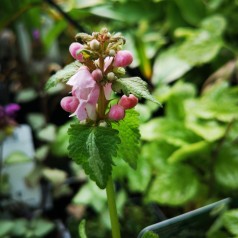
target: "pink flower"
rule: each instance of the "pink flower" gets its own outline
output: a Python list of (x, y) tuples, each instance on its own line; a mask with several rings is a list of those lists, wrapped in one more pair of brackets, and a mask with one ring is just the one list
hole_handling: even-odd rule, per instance
[(131, 93), (128, 97), (125, 95), (122, 96), (118, 104), (123, 107), (123, 108), (127, 110), (128, 109), (130, 109), (136, 106), (138, 102), (138, 98), (136, 97), (132, 94)]
[(73, 42), (70, 46), (69, 48), (70, 54), (71, 52), (72, 57), (80, 61), (81, 63), (83, 60), (83, 55), (81, 53), (77, 53), (85, 47), (81, 44), (77, 42)]
[(70, 78), (67, 84), (73, 86), (72, 93), (72, 95), (76, 97), (79, 101), (79, 105), (78, 106), (71, 116), (72, 116), (76, 115), (80, 121), (89, 118), (93, 120), (97, 119), (96, 118), (96, 106), (98, 99), (100, 90), (98, 85), (94, 79), (86, 66), (81, 66), (76, 74)]
[(74, 96), (66, 96), (68, 97), (64, 97), (61, 101), (60, 103), (62, 108), (66, 111), (69, 112), (74, 113), (77, 108), (79, 104), (79, 100)]
[(95, 69), (92, 73), (92, 77), (95, 78), (93, 79), (97, 81), (101, 81), (103, 77), (102, 72), (101, 70), (97, 68), (98, 69)]
[(132, 55), (129, 51), (125, 50), (121, 50), (120, 52), (119, 50), (114, 58), (114, 63), (112, 64), (116, 67), (125, 67), (131, 64), (133, 60), (133, 56)]
[(125, 116), (125, 110), (122, 106), (118, 105), (113, 105), (110, 110), (108, 114), (108, 118), (116, 121), (122, 120)]

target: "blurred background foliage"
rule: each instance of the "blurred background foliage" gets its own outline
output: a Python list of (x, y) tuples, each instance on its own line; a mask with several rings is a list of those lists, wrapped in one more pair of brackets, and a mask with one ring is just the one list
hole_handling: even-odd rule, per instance
[[(68, 114), (59, 108), (59, 100), (68, 92), (61, 84), (49, 91), (44, 90), (47, 79), (59, 69), (72, 61), (67, 49), (77, 32), (89, 32), (97, 31), (106, 26), (112, 32), (120, 32), (126, 37), (127, 43), (125, 48), (133, 52), (134, 60), (127, 72), (130, 76), (139, 76), (148, 83), (153, 96), (162, 102), (163, 107), (159, 108), (151, 102), (143, 101), (135, 108), (141, 113), (141, 155), (135, 172), (122, 161), (115, 157), (114, 177), (117, 183), (117, 199), (119, 212), (121, 219), (123, 237), (135, 237), (143, 227), (167, 218), (172, 217), (226, 197), (233, 198), (233, 209), (226, 211), (206, 235), (208, 238), (238, 237), (238, 212), (236, 208), (238, 203), (238, 75), (237, 67), (238, 39), (237, 23), (238, 19), (238, 1), (220, 0), (96, 0), (20, 0), (0, 0), (0, 91), (1, 106), (13, 101), (22, 105), (17, 118), (18, 123), (27, 123), (32, 127), (34, 137), (36, 168), (27, 175), (26, 179), (31, 186), (39, 184), (45, 188), (41, 207), (33, 208), (19, 206), (17, 200), (9, 206), (1, 206), (0, 225), (0, 237), (48, 237), (78, 237), (78, 225), (81, 218), (86, 218), (89, 237), (110, 237), (108, 231), (109, 223), (107, 214), (105, 193), (87, 180), (81, 169), (67, 159), (67, 132), (69, 124)], [(1, 200), (8, 196), (7, 181), (2, 180)], [(52, 205), (46, 209), (43, 201), (46, 196), (52, 197)], [(12, 153), (16, 163), (21, 162), (21, 155)]]

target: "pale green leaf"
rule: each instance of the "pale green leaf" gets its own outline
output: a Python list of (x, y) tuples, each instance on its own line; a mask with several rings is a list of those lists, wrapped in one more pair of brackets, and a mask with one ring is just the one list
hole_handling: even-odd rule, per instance
[(79, 238), (87, 238), (86, 231), (86, 220), (83, 219), (80, 223), (78, 228)]
[(119, 131), (119, 135), (121, 142), (121, 143), (118, 148), (118, 157), (120, 157), (128, 163), (132, 168), (136, 168), (138, 156), (140, 152), (140, 133), (138, 128), (139, 126), (139, 113), (134, 110), (128, 110), (127, 109), (125, 118), (118, 123), (115, 123), (111, 126), (115, 129)]
[(69, 80), (69, 78), (73, 76), (78, 70), (81, 65), (78, 61), (76, 61), (69, 64), (62, 69), (58, 71), (53, 75), (50, 78), (47, 82), (45, 87), (46, 89), (47, 90), (52, 87), (56, 86), (59, 83), (63, 83)]
[(3, 237), (11, 232), (11, 230), (14, 226), (14, 222), (7, 220), (0, 220), (0, 229), (1, 227), (0, 232), (0, 237)]
[(238, 178), (238, 148), (227, 143), (228, 144), (223, 144), (223, 146), (219, 149), (218, 154), (218, 158), (216, 158), (215, 168), (214, 173), (215, 171), (215, 177), (218, 183), (223, 186), (229, 189), (237, 189), (238, 187), (238, 182), (237, 184)]
[(188, 166), (179, 164), (174, 166), (170, 165), (161, 166), (161, 169), (157, 173), (157, 175), (155, 179), (152, 183), (146, 198), (147, 201), (152, 202), (156, 202), (160, 204), (167, 205), (175, 206), (182, 205), (194, 198), (197, 194), (200, 186), (198, 178), (194, 170)]
[(72, 124), (68, 131), (69, 135), (69, 156), (77, 163), (81, 165), (84, 169), (86, 174), (88, 174), (92, 180), (94, 180), (101, 189), (105, 188), (107, 183), (108, 177), (111, 173), (112, 167), (112, 156), (117, 156), (117, 147), (120, 142), (118, 135), (118, 131), (108, 127), (97, 127), (93, 126), (76, 124)]
[(17, 152), (13, 152), (9, 155), (7, 157), (4, 161), (4, 164), (7, 165), (17, 164), (20, 163), (24, 163), (32, 161), (32, 158), (28, 158), (30, 157), (28, 156), (24, 153), (20, 151), (15, 151)]
[(31, 225), (31, 227), (33, 227), (32, 231), (33, 231), (34, 236), (39, 237), (44, 237), (54, 228), (54, 224), (51, 222), (47, 220), (45, 220), (38, 218), (40, 219), (36, 219), (32, 220)]
[(176, 146), (181, 146), (187, 144), (191, 142), (196, 142), (199, 138), (196, 134), (186, 128), (183, 123), (176, 120), (173, 120), (165, 118), (155, 118), (144, 124), (140, 126), (140, 130), (142, 139), (148, 141), (159, 140), (163, 140), (167, 142)]
[(210, 150), (211, 144), (205, 141), (202, 141), (198, 142), (182, 146), (182, 147), (177, 150), (168, 158), (168, 162), (173, 163), (179, 162), (185, 160), (189, 158), (193, 159), (197, 159), (197, 156), (206, 152)]
[(47, 126), (39, 131), (37, 135), (38, 139), (49, 142), (53, 142), (55, 140), (56, 134), (56, 126), (53, 124), (48, 124)]
[(140, 78), (138, 77), (133, 77), (129, 78), (120, 78), (113, 82), (112, 87), (114, 91), (118, 92), (123, 91), (124, 94), (129, 95), (130, 93), (139, 98), (144, 98), (152, 101), (159, 104), (159, 103), (150, 93), (147, 87), (147, 83)]
[(159, 238), (159, 235), (156, 234), (151, 231), (149, 231), (145, 233), (142, 237), (143, 238)]
[(230, 233), (236, 236), (238, 236), (238, 209), (233, 209), (229, 211), (226, 211), (223, 215), (222, 219), (225, 227)]
[[(76, 194), (73, 199), (73, 203), (76, 204), (88, 206), (91, 206), (96, 212), (100, 213), (104, 210), (107, 198), (106, 195), (105, 191), (98, 188), (95, 183), (94, 183), (90, 181), (88, 182), (80, 188), (80, 189)], [(96, 197), (97, 199), (94, 198)]]
[(26, 89), (19, 91), (16, 97), (16, 102), (21, 103), (25, 103), (33, 100), (37, 98), (37, 93), (34, 89), (30, 88)]
[(71, 122), (69, 122), (65, 124), (58, 128), (58, 132), (57, 130), (56, 135), (55, 141), (51, 144), (51, 150), (52, 154), (58, 157), (68, 156), (68, 151), (69, 137), (67, 132)]

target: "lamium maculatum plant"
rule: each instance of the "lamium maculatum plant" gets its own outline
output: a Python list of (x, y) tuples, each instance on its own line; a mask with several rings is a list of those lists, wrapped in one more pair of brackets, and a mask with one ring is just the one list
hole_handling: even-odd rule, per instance
[[(69, 137), (69, 155), (76, 163), (81, 165), (87, 175), (102, 189), (106, 188), (113, 238), (120, 238), (120, 231), (116, 208), (112, 177), (112, 170), (114, 165), (113, 160), (124, 159), (132, 168), (136, 169), (137, 159), (139, 152), (140, 133), (138, 128), (139, 124), (138, 114), (133, 108), (138, 104), (138, 98), (144, 98), (152, 101), (158, 103), (151, 95), (148, 90), (146, 82), (138, 77), (127, 78), (125, 68), (133, 62), (133, 56), (128, 50), (121, 50), (126, 41), (120, 33), (110, 34), (106, 28), (102, 28), (100, 32), (93, 32), (92, 35), (82, 33), (76, 34), (76, 41), (70, 45), (69, 50), (72, 56), (76, 61), (70, 64), (51, 77), (47, 83), (46, 87), (49, 88), (59, 83), (65, 83), (71, 87), (70, 96), (64, 97), (61, 101), (61, 106), (65, 111), (69, 112), (71, 117), (74, 116), (79, 119), (72, 123), (68, 131)], [(112, 99), (112, 92), (120, 94), (125, 94), (119, 99)]]

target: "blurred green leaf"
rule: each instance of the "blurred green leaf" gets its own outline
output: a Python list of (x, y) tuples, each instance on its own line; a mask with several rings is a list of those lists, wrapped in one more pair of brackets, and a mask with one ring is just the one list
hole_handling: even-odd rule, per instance
[(238, 187), (238, 182), (237, 184), (238, 178), (238, 150), (237, 146), (233, 146), (229, 143), (224, 143), (221, 148), (217, 148), (218, 150), (218, 157), (216, 158), (212, 158), (216, 160), (215, 167), (214, 171), (216, 180), (219, 184), (229, 189), (237, 189)]
[(14, 220), (14, 226), (11, 231), (11, 234), (14, 236), (21, 237), (25, 237), (26, 233), (27, 233), (28, 225), (29, 225), (27, 220), (25, 219), (18, 219)]
[(141, 138), (144, 140), (148, 141), (159, 140), (163, 140), (167, 142), (176, 146), (182, 146), (187, 144), (191, 142), (196, 142), (199, 138), (198, 136), (191, 131), (186, 128), (183, 123), (176, 120), (174, 120), (167, 118), (155, 118), (146, 123), (145, 123), (140, 126)]
[(160, 204), (174, 206), (179, 206), (183, 205), (192, 199), (197, 195), (199, 191), (199, 186), (200, 188), (198, 177), (193, 169), (188, 166), (179, 164), (174, 166), (173, 165), (169, 166), (168, 165), (162, 166), (160, 170), (157, 174), (155, 180), (153, 181), (146, 197), (146, 202), (157, 202)]
[(177, 150), (168, 158), (168, 162), (171, 163), (176, 163), (182, 161), (183, 161), (189, 158), (197, 160), (197, 158), (198, 156), (207, 152), (210, 151), (211, 145), (211, 144), (205, 141), (202, 141), (198, 142), (182, 146), (182, 147)]
[(55, 140), (56, 134), (56, 126), (52, 124), (48, 124), (45, 128), (43, 128), (39, 131), (37, 135), (38, 139), (43, 140), (41, 141), (53, 142)]
[(187, 0), (175, 0), (175, 2), (179, 8), (182, 16), (188, 23), (194, 25), (198, 25), (202, 19), (206, 16), (206, 6), (204, 2), (200, 0), (195, 0), (191, 1)]
[(35, 235), (33, 236), (40, 237), (44, 237), (54, 228), (54, 224), (51, 221), (45, 220), (39, 218), (37, 219), (32, 220), (31, 225), (33, 234)]
[(16, 97), (16, 102), (21, 103), (25, 103), (33, 100), (37, 98), (37, 92), (33, 89), (29, 89), (31, 88), (22, 90), (19, 92), (18, 93)]
[(67, 132), (71, 123), (71, 121), (67, 123), (58, 128), (58, 132), (57, 130), (55, 141), (51, 144), (51, 150), (52, 154), (58, 157), (68, 156), (68, 151), (69, 137)]
[(37, 148), (35, 153), (35, 157), (38, 161), (42, 161), (47, 157), (49, 150), (49, 145), (45, 145), (41, 146)]
[(63, 183), (67, 177), (67, 173), (65, 171), (57, 169), (44, 168), (42, 171), (42, 175), (54, 185), (56, 186)]
[(8, 155), (6, 159), (5, 157), (4, 163), (5, 165), (9, 165), (21, 163), (24, 163), (32, 161), (32, 158), (28, 158), (30, 157), (28, 156), (24, 153), (19, 151), (15, 151), (17, 152), (12, 152), (9, 156)]
[(86, 231), (86, 220), (83, 219), (80, 223), (79, 226), (78, 230), (79, 236), (79, 238), (87, 238)]
[(0, 229), (1, 227), (0, 232), (0, 237), (4, 237), (11, 232), (11, 231), (14, 226), (14, 222), (12, 221), (4, 220), (0, 220)]
[(43, 37), (43, 42), (47, 50), (51, 47), (52, 44), (66, 28), (68, 25), (66, 21), (64, 20), (60, 20), (56, 22), (52, 25), (52, 28), (48, 30), (47, 34)]
[(99, 189), (96, 185), (96, 184), (91, 181), (87, 181), (89, 182), (84, 185), (83, 185), (74, 197), (73, 199), (73, 203), (77, 204), (88, 205), (93, 207), (95, 211), (99, 212), (100, 213), (104, 208), (106, 201), (106, 194), (104, 190)]
[(29, 113), (27, 116), (27, 120), (28, 122), (34, 130), (37, 130), (45, 125), (46, 122), (44, 116), (42, 114), (38, 113)]
[(158, 84), (159, 82), (168, 83), (169, 83), (177, 79), (183, 75), (188, 71), (191, 69), (191, 64), (189, 63), (185, 60), (181, 58), (177, 55), (177, 48), (175, 47), (171, 47), (167, 50), (166, 50), (159, 54), (155, 61), (153, 68), (153, 74), (152, 81), (154, 84)]
[(227, 211), (223, 214), (222, 218), (224, 225), (225, 228), (233, 235), (238, 236), (238, 209), (233, 209), (228, 211)]

